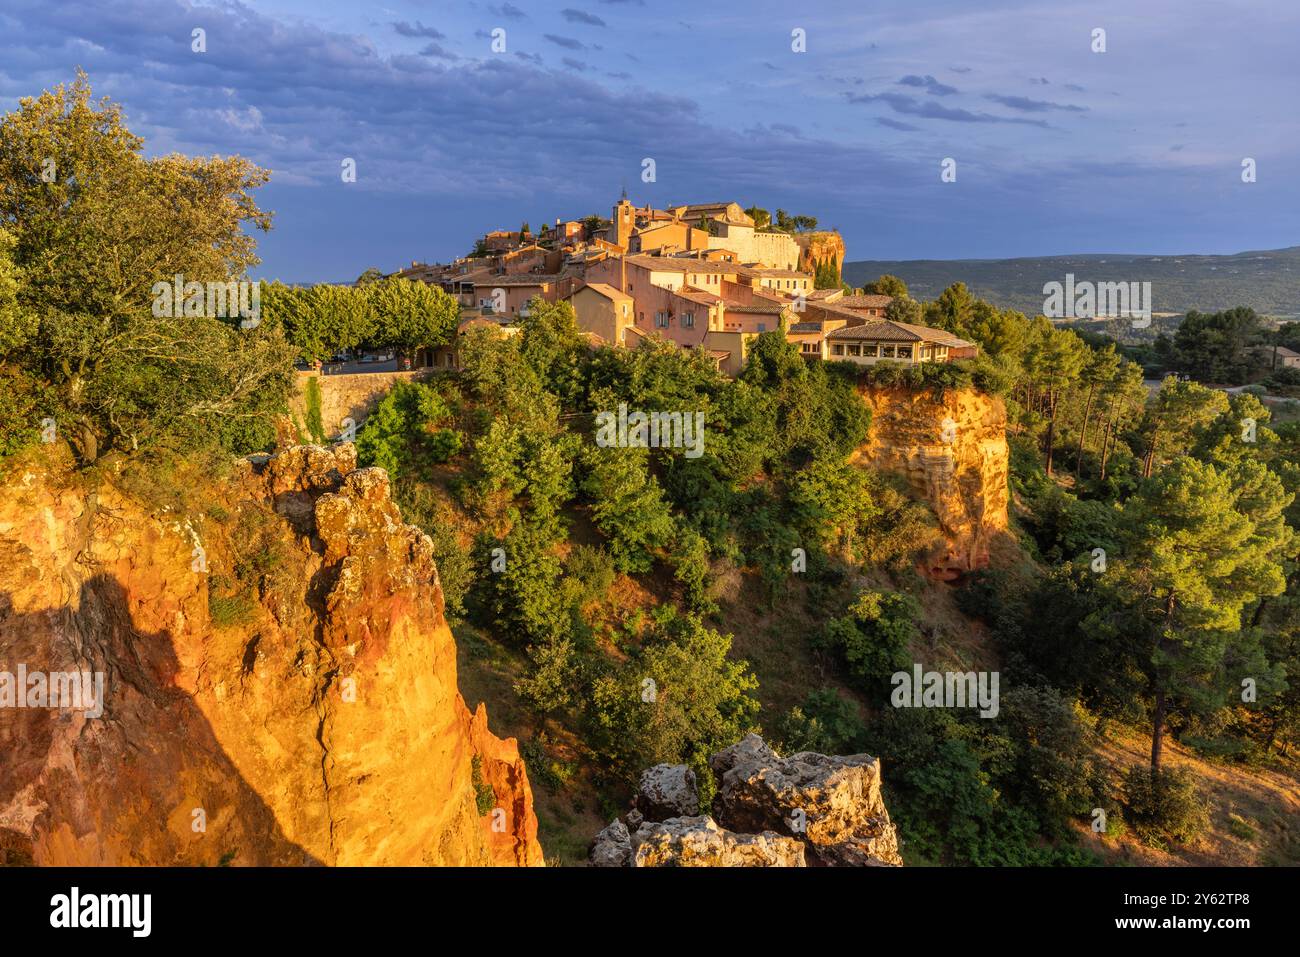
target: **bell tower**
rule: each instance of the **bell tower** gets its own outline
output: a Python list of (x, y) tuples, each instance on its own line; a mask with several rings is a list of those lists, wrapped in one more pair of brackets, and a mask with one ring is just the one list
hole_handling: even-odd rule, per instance
[(628, 248), (634, 224), (634, 208), (628, 199), (625, 190), (618, 203), (613, 207), (612, 216), (615, 227), (615, 242), (626, 251)]

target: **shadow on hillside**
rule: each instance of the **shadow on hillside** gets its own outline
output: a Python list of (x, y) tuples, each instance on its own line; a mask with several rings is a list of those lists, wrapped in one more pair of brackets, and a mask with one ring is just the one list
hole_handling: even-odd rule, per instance
[[(111, 575), (97, 574), (82, 585), (78, 604), (27, 614), (16, 613), (9, 595), (0, 591), (0, 670), (16, 676), (20, 663), (29, 672), (102, 672), (104, 676), (103, 714), (85, 719), (79, 710), (0, 707), (0, 815), (15, 823), (19, 809), (38, 808), (26, 833), (11, 827), (0, 833), (1, 861), (40, 863), (56, 832), (59, 852), (49, 863), (82, 863), (311, 865), (321, 863), (285, 836), (270, 809), (228, 757), (198, 705), (173, 683), (179, 668), (170, 631), (144, 634), (135, 630), (126, 590)], [(195, 807), (206, 814), (206, 831), (194, 831)], [(82, 859), (65, 860), (75, 841)]]

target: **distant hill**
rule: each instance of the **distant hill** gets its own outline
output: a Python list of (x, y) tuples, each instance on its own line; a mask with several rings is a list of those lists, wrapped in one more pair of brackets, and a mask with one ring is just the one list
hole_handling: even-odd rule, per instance
[(1219, 255), (1140, 256), (1124, 254), (1097, 254), (1009, 259), (957, 260), (861, 261), (843, 263), (844, 280), (858, 287), (886, 272), (903, 278), (915, 299), (932, 299), (953, 282), (964, 281), (974, 294), (1001, 306), (1035, 314), (1043, 310), (1043, 284), (1052, 281), (1064, 282), (1066, 273), (1073, 273), (1077, 281), (1150, 281), (1154, 312), (1182, 313), (1188, 310), (1214, 311), (1239, 305), (1249, 305), (1261, 313), (1286, 318), (1300, 318), (1300, 246), (1282, 249)]

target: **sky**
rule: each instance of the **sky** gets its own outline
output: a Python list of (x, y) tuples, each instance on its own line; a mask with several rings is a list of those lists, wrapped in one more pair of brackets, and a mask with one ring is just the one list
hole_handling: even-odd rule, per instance
[[(885, 0), (799, 3), (653, 0), (341, 3), (334, 0), (202, 3), (174, 0), (0, 0), (0, 111), (87, 70), (95, 92), (119, 101), (150, 154), (242, 155), (273, 171), (258, 203), (276, 214), (272, 231), (259, 237), (259, 278), (304, 282), (352, 280), (369, 266), (391, 271), (414, 262), (445, 262), (468, 251), (484, 231), (608, 213), (624, 188), (637, 205), (729, 201), (809, 215), (843, 234), (849, 259), (994, 258), (1082, 253), (1226, 253), (1300, 245), (1300, 4), (1293, 0)], [(1243, 182), (1243, 160), (1254, 160), (1255, 182)], [(355, 182), (344, 182), (344, 161), (355, 161)]]

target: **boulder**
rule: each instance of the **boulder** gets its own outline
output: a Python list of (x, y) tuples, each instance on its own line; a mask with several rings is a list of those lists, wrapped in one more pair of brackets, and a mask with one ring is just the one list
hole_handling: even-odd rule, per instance
[(712, 808), (722, 826), (741, 832), (773, 831), (805, 841), (810, 863), (832, 866), (901, 865), (896, 829), (890, 821), (881, 792), (879, 761), (868, 755), (828, 756), (806, 751), (781, 758), (754, 733), (712, 757), (710, 763), (719, 787)]
[(722, 828), (708, 815), (674, 817), (662, 822), (645, 822), (632, 834), (620, 821), (615, 821), (598, 835), (591, 850), (590, 859), (594, 866), (667, 867), (805, 867), (804, 845), (799, 841), (769, 831), (758, 834), (736, 833)]
[(693, 816), (699, 814), (700, 808), (695, 774), (688, 766), (680, 764), (660, 764), (646, 770), (641, 776), (638, 792), (634, 800), (635, 807), (648, 821), (662, 821), (672, 817)]

